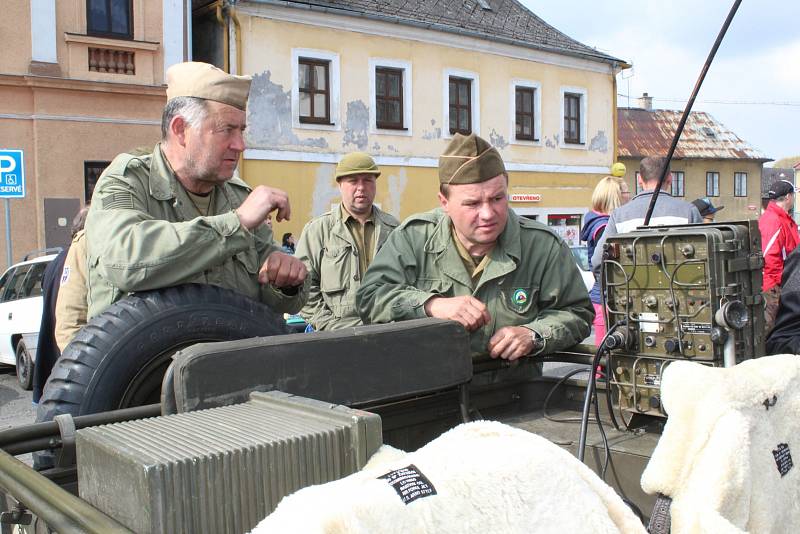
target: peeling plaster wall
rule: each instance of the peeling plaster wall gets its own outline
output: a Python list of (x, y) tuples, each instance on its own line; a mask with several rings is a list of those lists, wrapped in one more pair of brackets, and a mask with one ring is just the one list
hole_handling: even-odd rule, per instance
[(609, 151), (608, 140), (604, 131), (598, 131), (594, 138), (592, 138), (588, 146), (588, 150), (600, 152), (605, 153)]
[(329, 146), (325, 137), (317, 137), (301, 139), (294, 133), (292, 125), (291, 96), (290, 91), (284, 91), (283, 86), (271, 81), (271, 71), (267, 70), (254, 76), (248, 101), (248, 111), (247, 146), (251, 148), (271, 148), (287, 146), (298, 147), (308, 147), (324, 149)]
[(345, 148), (349, 145), (354, 145), (361, 151), (365, 150), (369, 141), (368, 132), (370, 119), (367, 105), (362, 101), (358, 100), (347, 103), (347, 110), (343, 144)]
[[(406, 40), (345, 30), (346, 24), (336, 28), (308, 25), (252, 16), (258, 8), (240, 12), (244, 71), (256, 74), (251, 95), (248, 141), (253, 148), (332, 153), (339, 154), (355, 150), (368, 151), (374, 155), (438, 158), (450, 137), (443, 119), (446, 100), (444, 73), (447, 68), (477, 73), (479, 79), (480, 111), (479, 133), (498, 147), (507, 162), (564, 166), (611, 166), (613, 154), (606, 132), (613, 132), (613, 78), (611, 74), (514, 58), (420, 41)], [(334, 125), (318, 128), (309, 125), (291, 128), (292, 49), (317, 50), (338, 58), (339, 109), (333, 111)], [(370, 62), (377, 62), (379, 57), (411, 64), (413, 75), (411, 93), (411, 130), (396, 133), (379, 130), (371, 123), (370, 110), (374, 105), (370, 91)], [(536, 146), (515, 143), (513, 137), (513, 107), (509, 92), (514, 79), (531, 80), (541, 83), (541, 127), (543, 142)], [(564, 85), (584, 88), (588, 94), (587, 136), (592, 142), (589, 150), (565, 149), (558, 144), (563, 121), (561, 114), (561, 89)]]
[(316, 171), (316, 178), (313, 189), (311, 211), (309, 219), (316, 217), (330, 210), (331, 204), (340, 201), (340, 192), (335, 181), (335, 166), (329, 165), (320, 165)]
[(406, 170), (402, 168), (398, 171), (388, 176), (388, 198), (384, 206), (384, 210), (398, 218), (401, 218), (402, 202), (408, 180)]

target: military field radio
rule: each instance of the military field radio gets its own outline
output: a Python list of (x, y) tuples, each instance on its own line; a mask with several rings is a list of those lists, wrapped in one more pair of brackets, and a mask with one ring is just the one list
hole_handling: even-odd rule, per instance
[(764, 320), (761, 287), (763, 260), (757, 221), (650, 227), (608, 238), (604, 249), (603, 270), (604, 304), (607, 326), (621, 323), (608, 340), (608, 383), (621, 414), (666, 417), (661, 402), (660, 385), (663, 372), (672, 361), (689, 360), (712, 366), (731, 366), (743, 360), (764, 355)]

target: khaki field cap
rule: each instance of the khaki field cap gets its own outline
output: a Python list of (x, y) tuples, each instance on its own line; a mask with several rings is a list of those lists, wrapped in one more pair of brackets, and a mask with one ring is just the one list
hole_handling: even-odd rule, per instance
[(376, 178), (381, 174), (379, 169), (372, 157), (365, 153), (361, 152), (353, 152), (344, 156), (337, 165), (335, 176), (337, 180), (343, 177), (358, 174), (374, 174)]
[(232, 106), (244, 111), (246, 106), (252, 78), (248, 76), (238, 76), (229, 74), (210, 64), (199, 62), (185, 62), (174, 65), (168, 69), (166, 74), (167, 90), (167, 100), (177, 97), (192, 97), (215, 101)]
[(439, 177), (440, 183), (453, 185), (478, 183), (486, 181), (505, 173), (505, 166), (497, 149), (480, 137), (472, 133), (467, 136), (457, 133), (439, 159)]

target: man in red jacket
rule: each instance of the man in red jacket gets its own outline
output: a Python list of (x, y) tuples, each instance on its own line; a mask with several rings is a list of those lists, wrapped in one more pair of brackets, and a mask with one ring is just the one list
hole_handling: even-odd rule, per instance
[(772, 330), (779, 305), (781, 286), (781, 280), (785, 259), (797, 246), (800, 239), (797, 226), (790, 214), (793, 209), (796, 189), (790, 181), (782, 179), (774, 182), (770, 187), (768, 194), (770, 200), (766, 209), (759, 220), (759, 226), (762, 242), (762, 250), (764, 258), (763, 287), (765, 302), (766, 334)]

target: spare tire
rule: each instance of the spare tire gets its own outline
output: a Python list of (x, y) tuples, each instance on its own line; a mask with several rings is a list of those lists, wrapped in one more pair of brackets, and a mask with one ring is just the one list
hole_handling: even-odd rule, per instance
[(37, 421), (48, 421), (61, 414), (82, 415), (159, 402), (162, 380), (174, 353), (184, 347), (201, 342), (223, 341), (289, 333), (282, 317), (266, 306), (233, 291), (210, 285), (187, 284), (170, 288), (139, 293), (123, 298), (95, 317), (79, 332), (56, 363), (44, 388), (37, 412)]

